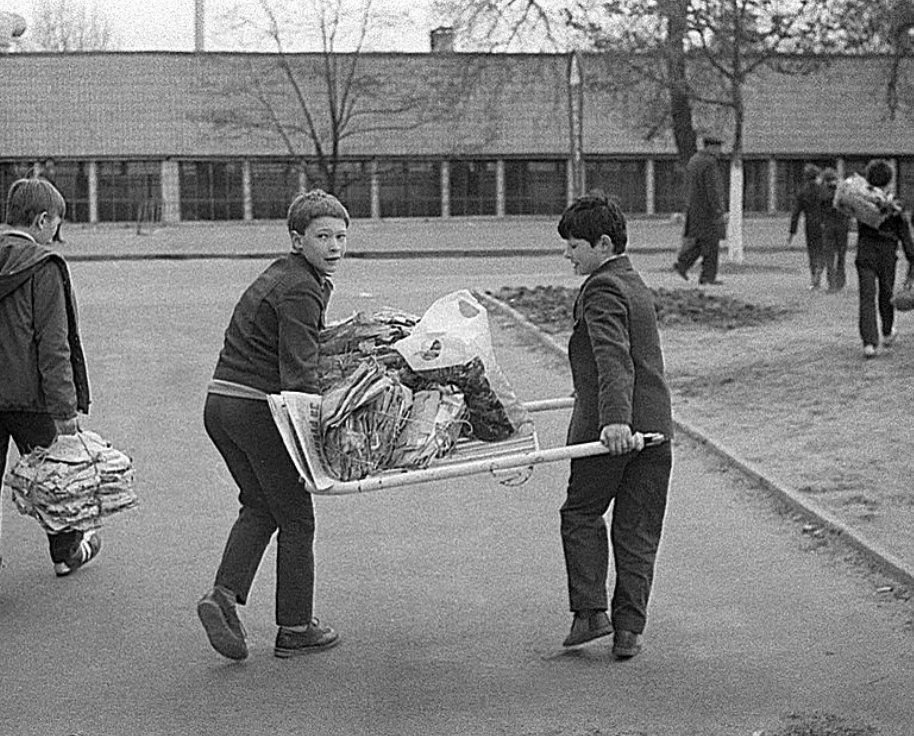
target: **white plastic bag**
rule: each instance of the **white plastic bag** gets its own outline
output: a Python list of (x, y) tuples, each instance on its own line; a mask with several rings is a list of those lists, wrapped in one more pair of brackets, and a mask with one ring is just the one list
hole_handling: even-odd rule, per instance
[[(497, 364), (492, 344), (487, 312), (469, 290), (460, 290), (443, 296), (433, 303), (420, 319), (409, 336), (393, 344), (393, 348), (400, 353), (412, 370), (420, 374), (468, 365), (478, 358), (482, 363), (485, 379), (503, 409), (514, 432), (526, 433), (532, 431), (532, 421)], [(469, 422), (473, 423), (474, 399), (479, 399), (463, 386), (458, 386), (466, 395), (470, 417)]]

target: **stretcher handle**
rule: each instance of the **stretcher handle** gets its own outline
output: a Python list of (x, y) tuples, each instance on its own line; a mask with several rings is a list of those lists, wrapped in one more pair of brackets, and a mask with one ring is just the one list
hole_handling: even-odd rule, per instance
[[(530, 413), (560, 409), (572, 408), (574, 404), (574, 397), (558, 397), (560, 398), (545, 399), (528, 401), (523, 403), (523, 407)], [(664, 435), (660, 433), (641, 433), (644, 438), (645, 447), (655, 446), (663, 443), (666, 439)], [(600, 454), (594, 452), (589, 454)]]
[[(434, 466), (424, 469), (370, 476), (359, 480), (338, 482), (326, 490), (311, 490), (318, 495), (340, 495), (380, 490), (426, 482), (523, 467), (531, 467), (538, 464), (592, 456), (609, 453), (607, 449), (600, 441), (545, 449), (524, 451), (513, 455), (454, 463), (442, 466)], [(644, 434), (645, 447), (660, 444), (667, 440), (661, 433)]]

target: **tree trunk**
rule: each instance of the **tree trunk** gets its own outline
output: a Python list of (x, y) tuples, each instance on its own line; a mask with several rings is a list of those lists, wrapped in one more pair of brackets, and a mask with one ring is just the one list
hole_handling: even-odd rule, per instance
[(734, 141), (730, 165), (730, 187), (729, 216), (727, 232), (728, 250), (728, 259), (733, 262), (742, 263), (744, 259), (743, 234), (743, 203), (744, 181), (742, 142), (744, 111), (741, 84), (735, 82), (732, 87), (732, 94), (734, 113)]

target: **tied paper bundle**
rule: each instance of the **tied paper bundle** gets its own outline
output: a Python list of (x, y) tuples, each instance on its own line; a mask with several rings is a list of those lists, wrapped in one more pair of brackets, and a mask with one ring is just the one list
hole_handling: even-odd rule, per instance
[(320, 332), (319, 387), (322, 392), (349, 375), (366, 359), (373, 359), (389, 368), (396, 369), (403, 365), (402, 357), (390, 347), (395, 342), (409, 335), (419, 318), (411, 314), (390, 309), (385, 309), (369, 315), (359, 312), (342, 321), (328, 326)]
[(321, 402), (321, 432), (325, 457), (331, 471), (338, 479), (343, 481), (359, 479), (391, 466), (399, 434), (406, 421), (413, 402), (412, 392), (398, 381), (395, 373), (388, 371), (379, 363), (373, 360), (363, 360), (352, 373), (323, 394)]
[(432, 385), (453, 385), (464, 394), (467, 407), (466, 435), (484, 441), (502, 441), (515, 435), (532, 433), (532, 422), (495, 360), (486, 310), (469, 291), (461, 290), (438, 299), (424, 314), (409, 336), (392, 345), (408, 364), (408, 368), (401, 370), (401, 381), (415, 391), (426, 389)]
[(834, 208), (847, 215), (855, 218), (859, 221), (873, 228), (877, 229), (891, 216), (901, 212), (901, 208), (891, 195), (883, 190), (868, 183), (864, 177), (859, 174), (855, 174), (840, 182), (836, 189), (833, 201)]
[(6, 476), (5, 481), (11, 488), (14, 503), (21, 514), (35, 517), (45, 530), (55, 533), (70, 530), (86, 531), (101, 526), (103, 518), (136, 505), (138, 499), (133, 489), (134, 473), (130, 458), (93, 432), (83, 431), (73, 435), (60, 435), (49, 448), (37, 448), (27, 455), (22, 457)]
[(374, 360), (363, 360), (352, 373), (323, 394), (321, 402), (321, 434), (325, 459), (331, 473), (341, 481), (357, 480), (384, 470), (396, 467), (425, 467), (432, 459), (443, 456), (451, 450), (460, 434), (460, 424), (465, 408), (462, 394), (451, 387), (431, 387), (415, 394), (399, 380), (397, 373), (385, 368)]

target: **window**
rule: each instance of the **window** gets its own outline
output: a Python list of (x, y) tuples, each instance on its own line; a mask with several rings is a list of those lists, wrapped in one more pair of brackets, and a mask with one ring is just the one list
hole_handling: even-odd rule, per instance
[(250, 165), (251, 177), (252, 215), (254, 219), (286, 219), (289, 206), (299, 191), (299, 180), (300, 164), (293, 160), (281, 160), (277, 161), (252, 161)]
[(655, 213), (664, 213), (681, 212), (685, 210), (685, 188), (684, 169), (676, 159), (661, 159), (654, 162)]
[(644, 161), (634, 160), (625, 160), (597, 159), (585, 161), (587, 190), (600, 189), (607, 195), (617, 198), (624, 213), (646, 213), (647, 207), (645, 172), (646, 166)]
[[(836, 159), (819, 158), (812, 159), (778, 160), (776, 164), (776, 207), (778, 211), (789, 212), (792, 208), (795, 197), (803, 181), (802, 168), (808, 163), (812, 163), (821, 168), (830, 167), (836, 168)], [(846, 171), (847, 176), (853, 172)]]
[(181, 220), (243, 220), (243, 199), (242, 166), (240, 162), (200, 162), (186, 161), (180, 163), (181, 211)]
[(441, 213), (441, 189), (440, 166), (439, 162), (421, 161), (407, 161), (403, 162), (384, 162), (379, 167), (380, 202), (381, 216), (386, 217), (439, 217)]
[(505, 166), (505, 204), (506, 214), (513, 215), (552, 215), (561, 214), (567, 204), (567, 161), (533, 160), (535, 161), (506, 161)]
[(450, 213), (455, 216), (474, 215), (496, 215), (496, 161), (451, 161), (450, 166)]
[[(335, 175), (336, 181), (333, 191), (347, 209), (352, 218), (371, 217), (371, 170), (370, 163), (366, 161), (339, 161), (336, 166)], [(309, 164), (308, 169), (308, 188), (320, 187), (329, 190), (324, 177), (316, 164)]]
[(744, 160), (743, 165), (744, 180), (743, 203), (744, 210), (748, 212), (768, 212), (768, 160)]
[[(97, 164), (97, 174), (98, 220), (104, 222), (135, 221), (143, 209), (152, 206), (156, 208), (161, 199), (161, 162), (145, 161), (104, 161)], [(78, 173), (76, 179), (77, 183), (84, 173)], [(60, 172), (64, 164), (62, 163), (57, 165)]]
[[(28, 176), (31, 169), (31, 162), (0, 162), (0, 222), (6, 222), (6, 202), (8, 193), (12, 184), (17, 180)], [(69, 208), (68, 209), (68, 217), (70, 217)]]

